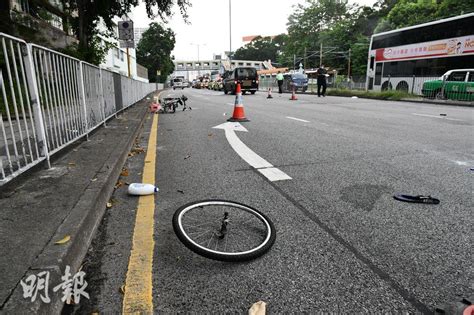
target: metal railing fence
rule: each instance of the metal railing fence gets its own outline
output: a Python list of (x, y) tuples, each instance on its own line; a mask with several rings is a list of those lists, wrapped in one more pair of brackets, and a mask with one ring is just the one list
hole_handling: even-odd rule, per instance
[(146, 83), (128, 78), (44, 47), (28, 43), (20, 39), (0, 33), (0, 186), (42, 161), (49, 163), (50, 156), (80, 138), (85, 136), (122, 110), (132, 105), (157, 89), (156, 83)]
[[(449, 81), (454, 79), (448, 77), (418, 76), (398, 77), (382, 76), (380, 80), (380, 85), (374, 86), (373, 91), (381, 91), (394, 90), (430, 99), (465, 101), (474, 102), (474, 74), (469, 73), (469, 78), (463, 77), (456, 78), (461, 81)], [(355, 76), (348, 80), (347, 77), (338, 76), (336, 77), (329, 77), (327, 81), (327, 87), (330, 88), (354, 90), (366, 90), (366, 84), (365, 77), (361, 76)], [(279, 90), (274, 76), (266, 75), (261, 75), (259, 79), (259, 89), (266, 91), (270, 88), (273, 92)], [(309, 78), (306, 93), (315, 93), (317, 90), (317, 79)], [(284, 91), (288, 91), (288, 87), (284, 85)], [(297, 92), (301, 92), (300, 88)]]
[(387, 76), (382, 78), (381, 90), (396, 90), (405, 92), (431, 99), (465, 101), (474, 102), (474, 74), (470, 74), (466, 82), (466, 73), (463, 74), (465, 75), (458, 78), (450, 78), (444, 75), (440, 77), (415, 76), (409, 77), (395, 77)]

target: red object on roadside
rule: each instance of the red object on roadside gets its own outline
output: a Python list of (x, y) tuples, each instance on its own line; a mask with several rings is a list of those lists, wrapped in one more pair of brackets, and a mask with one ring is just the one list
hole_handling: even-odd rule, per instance
[(295, 88), (293, 85), (292, 95), (290, 99), (291, 100), (298, 100), (296, 96)]
[(463, 315), (474, 315), (474, 305), (472, 305), (468, 306), (465, 310), (464, 308)]
[(155, 113), (160, 110), (161, 107), (159, 103), (152, 103), (150, 106), (150, 111), (153, 113)]

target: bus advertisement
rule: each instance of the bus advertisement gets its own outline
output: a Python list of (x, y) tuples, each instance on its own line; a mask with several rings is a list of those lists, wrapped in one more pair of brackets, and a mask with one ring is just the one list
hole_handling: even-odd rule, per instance
[(440, 77), (449, 70), (470, 67), (474, 67), (474, 13), (454, 17), (391, 31), (376, 34), (372, 35), (368, 56), (366, 88), (370, 90), (380, 91), (391, 89), (420, 94), (424, 80)]

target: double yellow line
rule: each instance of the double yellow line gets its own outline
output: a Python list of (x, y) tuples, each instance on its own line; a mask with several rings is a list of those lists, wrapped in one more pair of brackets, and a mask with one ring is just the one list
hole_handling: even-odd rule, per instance
[[(155, 196), (153, 195), (140, 196), (139, 199), (134, 230), (132, 249), (129, 262), (124, 293), (123, 306), (122, 310), (124, 314), (136, 313), (145, 314), (153, 314), (152, 277), (153, 258), (154, 248), (154, 226)], [(150, 134), (143, 173), (143, 183), (155, 184), (156, 147), (157, 143), (158, 114), (154, 115)]]

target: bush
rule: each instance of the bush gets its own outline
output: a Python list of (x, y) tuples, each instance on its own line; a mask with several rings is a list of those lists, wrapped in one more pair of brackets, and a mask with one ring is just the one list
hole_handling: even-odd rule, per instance
[(417, 98), (418, 96), (404, 92), (400, 91), (393, 90), (389, 90), (380, 92), (370, 91), (353, 90), (343, 89), (328, 89), (327, 95), (349, 97), (356, 96), (362, 98), (376, 99), (385, 100), (399, 100), (409, 98)]

